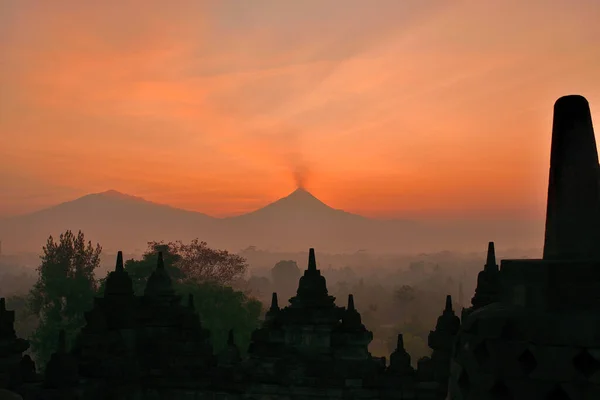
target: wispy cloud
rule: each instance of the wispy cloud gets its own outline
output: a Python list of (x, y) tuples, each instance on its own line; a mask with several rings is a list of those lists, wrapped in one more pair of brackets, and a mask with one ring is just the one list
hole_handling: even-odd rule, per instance
[[(164, 1), (44, 2), (26, 0), (8, 3), (0, 14), (0, 47), (4, 56), (0, 71), (0, 166), (11, 175), (0, 210), (37, 207), (25, 198), (34, 190), (51, 193), (47, 202), (66, 200), (73, 192), (63, 187), (79, 187), (82, 193), (113, 188), (177, 205), (220, 215), (247, 209), (293, 190), (299, 171), (305, 171), (307, 187), (337, 207), (370, 214), (379, 209), (391, 213), (462, 213), (482, 206), (491, 213), (522, 207), (539, 211), (543, 203), (551, 104), (558, 96), (576, 91), (587, 96), (593, 107), (600, 102), (600, 86), (596, 75), (600, 60), (598, 19), (600, 6), (592, 1), (508, 1), (382, 0), (375, 5), (361, 0), (284, 2), (278, 1)], [(32, 189), (14, 184), (17, 175), (28, 177)]]

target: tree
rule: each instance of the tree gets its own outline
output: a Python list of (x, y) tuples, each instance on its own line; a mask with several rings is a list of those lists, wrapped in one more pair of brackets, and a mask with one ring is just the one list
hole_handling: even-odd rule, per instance
[(281, 260), (275, 264), (271, 271), (272, 278), (274, 282), (283, 283), (292, 280), (295, 285), (302, 274), (302, 272), (298, 266), (296, 261), (290, 260)]
[(221, 250), (209, 248), (206, 242), (195, 239), (188, 244), (183, 244), (180, 240), (169, 244), (171, 250), (180, 257), (176, 264), (188, 280), (199, 282), (212, 282), (224, 285), (230, 285), (234, 280), (243, 276), (247, 272), (248, 265), (245, 259), (238, 255), (230, 253), (226, 250)]
[(76, 236), (69, 230), (60, 235), (58, 243), (50, 235), (44, 248), (41, 258), (41, 265), (37, 268), (38, 276), (37, 281), (29, 294), (29, 306), (32, 313), (38, 317), (40, 323), (31, 338), (32, 349), (39, 367), (44, 368), (52, 353), (56, 350), (57, 338), (60, 330), (65, 329), (67, 343), (70, 343), (79, 330), (85, 324), (84, 313), (92, 307), (97, 285), (94, 276), (94, 270), (99, 266), (102, 247), (98, 244), (94, 248), (91, 242), (85, 242), (85, 236), (80, 230)]
[(214, 282), (206, 282), (196, 283), (192, 282), (176, 285), (176, 292), (186, 298), (189, 294), (193, 295), (195, 309), (199, 313), (203, 326), (211, 331), (211, 342), (216, 353), (224, 349), (227, 343), (229, 329), (234, 329), (236, 344), (242, 353), (247, 352), (252, 332), (259, 327), (262, 308), (262, 303), (255, 299), (247, 297), (243, 292), (237, 291), (230, 287)]
[(292, 291), (296, 289), (300, 278), (302, 276), (302, 272), (295, 261), (291, 260), (282, 260), (277, 262), (271, 270), (272, 281), (276, 290), (287, 294), (287, 292)]
[(421, 274), (423, 273), (425, 266), (425, 262), (423, 261), (414, 261), (416, 262), (411, 262), (409, 265), (409, 270), (414, 273)]
[(396, 303), (399, 307), (400, 315), (405, 321), (407, 317), (407, 312), (410, 305), (415, 302), (417, 297), (414, 287), (407, 285), (402, 285), (401, 287), (394, 289), (393, 298)]
[(270, 301), (272, 292), (272, 284), (269, 278), (262, 276), (258, 276), (252, 275), (247, 282), (248, 293), (256, 297), (265, 301)]
[(394, 299), (402, 304), (407, 304), (415, 300), (416, 296), (415, 289), (411, 286), (407, 285), (403, 285), (399, 288), (397, 288), (394, 292)]

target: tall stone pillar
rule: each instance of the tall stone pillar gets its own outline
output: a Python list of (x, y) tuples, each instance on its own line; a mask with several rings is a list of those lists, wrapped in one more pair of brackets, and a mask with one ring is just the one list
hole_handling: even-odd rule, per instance
[(589, 105), (583, 96), (565, 96), (556, 101), (554, 108), (547, 207), (544, 253), (544, 259), (553, 260), (600, 259), (600, 172), (596, 144)]
[(600, 177), (597, 151), (588, 102), (582, 96), (566, 96), (555, 102), (553, 123), (544, 254), (541, 260), (502, 260), (498, 274), (498, 294), (494, 302), (484, 301), (470, 313), (465, 313), (453, 352), (449, 385), (449, 393), (452, 400), (516, 399), (571, 400), (600, 399), (600, 296)]

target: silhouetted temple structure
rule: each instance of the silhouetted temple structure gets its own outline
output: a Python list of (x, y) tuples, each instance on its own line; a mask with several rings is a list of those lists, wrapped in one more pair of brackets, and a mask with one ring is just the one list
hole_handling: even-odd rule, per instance
[(544, 252), (542, 260), (503, 260), (498, 272), (491, 244), (486, 266), (479, 276), (472, 309), (466, 311), (456, 345), (451, 370), (450, 399), (525, 399), (558, 400), (600, 399), (600, 179), (598, 158), (589, 105), (582, 96), (569, 96), (558, 99), (554, 110)]
[(27, 356), (23, 357), (22, 353), (26, 351), (29, 347), (28, 341), (16, 337), (14, 326), (15, 312), (6, 310), (6, 306), (5, 299), (1, 297), (0, 302), (0, 388), (12, 389), (28, 378), (26, 370), (22, 372), (22, 364), (26, 364), (27, 360), (32, 360)]
[(452, 310), (450, 298), (430, 338), (433, 356), (419, 361), (424, 371), (415, 371), (410, 364), (410, 357), (404, 347), (401, 333), (388, 367), (385, 358), (373, 358), (367, 349), (373, 335), (363, 324), (351, 294), (346, 307), (339, 307), (328, 293), (325, 279), (317, 268), (315, 252), (310, 248), (308, 266), (300, 280), (296, 296), (291, 298), (288, 306), (280, 308), (276, 292), (262, 326), (253, 333), (247, 359), (242, 359), (240, 350), (235, 343), (234, 332), (230, 330), (226, 348), (218, 354), (213, 354), (209, 332), (203, 328), (191, 297), (183, 301), (174, 292), (171, 280), (165, 269), (161, 252), (156, 268), (148, 280), (143, 296), (134, 296), (131, 278), (124, 269), (122, 253), (118, 254), (115, 270), (107, 278), (104, 296), (95, 300), (92, 310), (86, 313), (86, 324), (77, 337), (71, 350), (67, 351), (64, 332), (59, 334), (57, 351), (48, 363), (44, 377), (37, 375), (32, 360), (21, 353), (29, 347), (27, 341), (16, 338), (13, 329), (14, 313), (4, 310), (4, 299), (0, 304), (0, 333), (7, 344), (0, 358), (4, 361), (2, 386), (20, 393), (25, 400), (110, 399), (323, 399), (410, 399), (437, 400), (445, 397), (452, 339), (457, 330), (458, 319)]

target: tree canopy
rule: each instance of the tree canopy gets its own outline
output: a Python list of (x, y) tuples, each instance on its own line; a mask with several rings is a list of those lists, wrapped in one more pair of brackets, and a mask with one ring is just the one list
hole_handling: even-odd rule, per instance
[(262, 303), (256, 299), (248, 298), (243, 292), (237, 291), (230, 287), (213, 282), (204, 282), (202, 283), (187, 283), (176, 285), (176, 291), (186, 298), (189, 294), (193, 295), (195, 309), (199, 313), (203, 326), (211, 331), (211, 341), (216, 352), (218, 352), (226, 346), (229, 330), (233, 329), (235, 333), (235, 341), (242, 353), (246, 353), (252, 332), (259, 327), (260, 322), (259, 318), (262, 310)]
[(281, 260), (275, 264), (275, 265), (271, 270), (271, 274), (273, 281), (276, 285), (296, 285), (299, 279), (302, 275), (302, 272), (295, 261), (291, 260)]
[(68, 344), (84, 324), (84, 313), (91, 309), (97, 286), (93, 271), (99, 266), (102, 247), (98, 244), (94, 247), (90, 241), (86, 243), (84, 235), (80, 230), (76, 236), (69, 230), (60, 235), (58, 242), (51, 235), (44, 246), (40, 265), (37, 269), (39, 278), (29, 293), (29, 309), (39, 320), (39, 324), (31, 338), (32, 349), (39, 367), (44, 368), (51, 355), (56, 349), (58, 334), (61, 329), (65, 330)]
[(242, 257), (224, 250), (213, 249), (209, 247), (206, 242), (195, 239), (188, 244), (184, 244), (180, 240), (169, 244), (172, 251), (181, 258), (176, 264), (188, 280), (198, 282), (210, 282), (225, 285), (229, 285), (237, 278), (241, 277), (246, 273), (248, 266), (246, 260)]
[(275, 264), (275, 265), (271, 270), (271, 274), (273, 285), (276, 289), (279, 295), (285, 298), (292, 295), (297, 290), (299, 280), (302, 275), (302, 272), (295, 261), (291, 260), (281, 260)]

